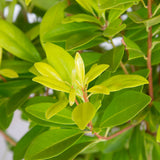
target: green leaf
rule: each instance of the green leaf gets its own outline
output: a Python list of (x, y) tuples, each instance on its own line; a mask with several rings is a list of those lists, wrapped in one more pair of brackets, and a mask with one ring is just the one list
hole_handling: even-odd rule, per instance
[(151, 27), (152, 26), (156, 25), (160, 23), (160, 15), (154, 17), (149, 19), (145, 19), (140, 16), (137, 12), (129, 12), (128, 14), (129, 18), (135, 22), (136, 23), (144, 23), (147, 28)]
[(26, 5), (28, 6), (30, 4), (32, 0), (25, 0)]
[(72, 114), (72, 118), (81, 130), (85, 129), (85, 128), (87, 125), (93, 118), (96, 112), (96, 110), (94, 106), (90, 102), (87, 102), (85, 103), (80, 104), (73, 110)]
[(43, 103), (45, 102), (39, 103), (41, 102), (34, 104), (30, 105), (25, 108), (25, 111), (35, 117), (45, 121), (48, 122), (63, 124), (67, 124), (71, 125), (74, 124), (74, 123), (71, 118), (72, 112), (67, 108), (65, 108), (59, 112), (51, 118), (50, 119), (46, 119), (46, 116), (45, 116), (48, 109), (54, 105), (56, 103), (47, 102)]
[(113, 156), (112, 160), (118, 160), (116, 159), (121, 160), (130, 160), (130, 157), (128, 151), (126, 149), (122, 149), (124, 150), (121, 150), (117, 152), (114, 153)]
[(137, 3), (141, 0), (116, 0), (112, 1), (108, 0), (100, 0), (100, 8), (103, 9), (110, 9), (116, 7), (116, 6), (128, 3)]
[(130, 137), (132, 132), (132, 129), (129, 130), (119, 135), (113, 139), (111, 139), (107, 141), (99, 143), (98, 146), (103, 153), (108, 154), (106, 153), (111, 153), (116, 152), (123, 148)]
[(32, 4), (37, 7), (41, 9), (46, 11), (47, 10), (48, 10), (53, 6), (56, 4), (57, 4), (57, 2), (61, 1), (59, 0), (44, 0), (46, 1), (42, 0), (32, 0)]
[(81, 56), (84, 62), (85, 66), (88, 66), (94, 63), (97, 63), (101, 56), (101, 53), (95, 52), (84, 52), (80, 54), (82, 55)]
[[(129, 145), (129, 151), (132, 158), (134, 160), (140, 159), (147, 160), (145, 151), (145, 147), (144, 134), (140, 129), (138, 125), (134, 130), (131, 137)], [(138, 149), (137, 147), (138, 145)]]
[(60, 81), (46, 77), (40, 76), (33, 78), (32, 80), (41, 84), (47, 87), (55, 90), (69, 93), (70, 91), (70, 87), (69, 86), (64, 83), (66, 82)]
[(106, 27), (106, 29), (104, 31), (103, 35), (106, 37), (113, 37), (120, 32), (126, 28), (126, 24), (122, 24), (122, 20), (120, 19), (118, 19), (116, 20), (110, 24), (108, 25), (110, 26)]
[(66, 99), (62, 99), (64, 100), (60, 100), (60, 101), (55, 103), (50, 107), (47, 109), (46, 114), (47, 115), (45, 115), (47, 119), (49, 119), (59, 112), (67, 106), (68, 102), (68, 100)]
[(2, 47), (0, 45), (0, 67), (2, 62), (2, 57), (3, 51)]
[(124, 46), (121, 46), (117, 47), (112, 50), (108, 51), (104, 54), (102, 55), (100, 59), (100, 63), (104, 64), (104, 63), (109, 65), (109, 66), (108, 70), (114, 72), (116, 71), (119, 66), (124, 54)]
[(19, 60), (15, 60), (14, 58), (14, 60), (8, 59), (5, 60), (5, 59), (2, 61), (1, 68), (4, 69), (6, 68), (11, 69), (18, 73), (28, 73), (29, 68), (33, 65), (32, 63), (24, 61)]
[(28, 31), (27, 30), (26, 35), (31, 41), (38, 37), (38, 36), (40, 32), (40, 25), (39, 24), (35, 26)]
[(12, 0), (9, 5), (8, 7), (9, 9), (8, 16), (7, 14), (6, 20), (11, 23), (13, 22), (13, 16), (15, 8), (16, 3), (17, 5), (17, 0)]
[(126, 46), (127, 51), (128, 49), (129, 55), (129, 60), (141, 57), (144, 57), (144, 53), (143, 53), (138, 45), (133, 41), (125, 37), (122, 38), (124, 39)]
[(76, 51), (76, 48), (85, 46), (87, 44), (93, 40), (97, 37), (101, 36), (102, 33), (101, 32), (89, 31), (78, 31), (80, 32), (76, 33), (68, 38), (66, 41), (66, 49), (68, 50), (75, 49)]
[(80, 83), (82, 87), (83, 89), (84, 87), (84, 85), (85, 81), (84, 83), (85, 79), (85, 68), (83, 60), (78, 52), (77, 51), (75, 58), (75, 67), (77, 75), (79, 79)]
[(72, 160), (80, 153), (90, 145), (93, 144), (96, 139), (92, 137), (85, 136), (81, 136), (83, 137), (79, 137), (81, 138), (77, 140), (75, 144), (65, 151), (56, 157), (54, 157), (50, 159), (47, 160), (66, 160), (66, 156), (67, 158), (67, 160)]
[(47, 130), (48, 129), (40, 126), (36, 126), (34, 127), (21, 138), (20, 141), (19, 141), (14, 149), (14, 160), (18, 160), (23, 159), (26, 151), (30, 144), (33, 140), (33, 139), (39, 135), (40, 134)]
[(52, 79), (52, 78), (58, 80), (58, 81), (62, 81), (61, 77), (60, 76), (53, 67), (46, 63), (42, 62), (38, 62), (34, 64), (34, 65), (37, 70), (41, 75)]
[(76, 96), (76, 92), (74, 88), (71, 88), (69, 95), (69, 103), (71, 107), (75, 102)]
[(133, 91), (128, 91), (114, 98), (105, 111), (101, 121), (101, 127), (103, 128), (107, 127), (111, 127), (122, 124), (133, 118), (135, 116), (148, 105), (151, 100), (152, 99), (148, 96), (142, 93), (137, 92)]
[(24, 34), (16, 27), (14, 25), (7, 22), (1, 19), (0, 20), (0, 41), (1, 47), (5, 49), (16, 56), (22, 59), (26, 60), (30, 62), (34, 62), (39, 61), (41, 60), (40, 56), (36, 49)]
[(100, 85), (104, 85), (106, 87), (110, 90), (110, 92), (116, 91), (126, 88), (131, 88), (142, 85), (147, 84), (148, 84), (148, 82), (144, 77), (137, 75), (117, 75), (115, 76), (114, 76), (101, 83)]
[(160, 10), (160, 5), (159, 3), (156, 7), (156, 8), (152, 16), (155, 16), (158, 11)]
[(51, 41), (49, 42), (58, 41), (64, 41), (74, 34), (77, 33), (84, 31), (97, 31), (101, 29), (98, 25), (93, 24), (85, 22), (78, 23), (76, 22), (72, 22), (74, 23), (61, 24), (55, 27), (51, 30), (45, 34), (44, 39), (44, 41)]
[(13, 115), (12, 113), (9, 117), (7, 114), (7, 99), (3, 98), (1, 98), (0, 101), (0, 129), (5, 130), (8, 128), (12, 120)]
[(125, 4), (119, 5), (111, 9), (109, 13), (108, 19), (109, 23), (111, 23), (117, 19), (129, 8), (134, 4), (132, 3), (129, 3)]
[(72, 16), (66, 17), (63, 21), (63, 23), (80, 22), (89, 22), (96, 23), (100, 25), (103, 25), (101, 23), (96, 17), (85, 14), (77, 14)]
[(96, 78), (106, 70), (106, 69), (110, 66), (106, 64), (102, 64), (98, 65), (96, 64), (92, 66), (90, 70), (89, 70), (85, 76), (85, 80), (86, 82), (85, 83), (87, 84), (94, 80)]
[(25, 159), (27, 160), (40, 159), (44, 159), (54, 157), (58, 155), (66, 150), (70, 147), (81, 137), (83, 133), (79, 130), (69, 129), (52, 129), (54, 130), (50, 130), (43, 133), (34, 139), (34, 140), (29, 147), (25, 155)]
[[(62, 21), (64, 17), (64, 10), (67, 5), (67, 2), (66, 1), (62, 1), (58, 3), (57, 4), (57, 0), (55, 4), (54, 1), (56, 0), (48, 0), (51, 1), (47, 3), (51, 3), (49, 5), (49, 8), (52, 4), (53, 5), (46, 13), (43, 18), (40, 26), (40, 38), (42, 43), (44, 40), (44, 35), (49, 31), (54, 28), (59, 24), (61, 24)], [(47, 4), (45, 0), (45, 2), (43, 2), (43, 0), (39, 3), (42, 3), (44, 4), (41, 6), (45, 6)], [(36, 1), (37, 0), (32, 0), (33, 2), (34, 3)], [(50, 16), (52, 15), (53, 17), (51, 18)], [(38, 0), (39, 1), (37, 2), (38, 4), (40, 0)]]
[(78, 3), (86, 10), (94, 15), (95, 15), (94, 9), (95, 10), (96, 10), (98, 5), (97, 4), (96, 2), (97, 7), (96, 5), (95, 7), (95, 2), (97, 1), (89, 0), (88, 1), (82, 0), (76, 0), (77, 2)]
[(88, 92), (90, 92), (94, 94), (104, 94), (109, 95), (110, 93), (109, 89), (107, 87), (100, 85), (96, 85), (94, 86), (87, 91)]
[(8, 102), (7, 107), (7, 113), (9, 114), (13, 113), (16, 109), (22, 106), (28, 98), (29, 96), (32, 92), (40, 87), (40, 86), (35, 84), (33, 85), (27, 86), (27, 87), (22, 89), (11, 97)]
[(153, 104), (157, 111), (160, 113), (160, 102), (156, 101), (153, 101)]
[(11, 78), (15, 78), (19, 77), (17, 73), (13, 70), (9, 69), (0, 69), (0, 75), (3, 75), (4, 77)]
[(71, 83), (71, 77), (72, 71), (75, 67), (74, 68), (75, 64), (74, 66), (74, 60), (71, 55), (62, 48), (56, 45), (50, 43), (46, 43), (45, 45), (45, 49), (47, 57), (48, 63), (55, 69), (57, 73), (59, 73), (63, 80)]
[[(95, 46), (97, 46), (105, 41), (104, 37), (100, 36), (98, 37), (96, 37), (91, 40), (92, 41), (88, 40), (88, 42), (87, 42), (82, 45), (73, 49), (76, 50), (74, 51), (78, 50), (76, 51), (89, 49)], [(85, 53), (87, 53), (86, 51)]]
[(156, 139), (157, 142), (160, 143), (160, 125), (158, 128)]

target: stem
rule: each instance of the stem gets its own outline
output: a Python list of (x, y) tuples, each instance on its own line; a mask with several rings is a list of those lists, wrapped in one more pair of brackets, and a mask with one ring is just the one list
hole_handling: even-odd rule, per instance
[(68, 6), (72, 5), (71, 4), (70, 0), (67, 0)]
[[(125, 66), (121, 60), (120, 65), (125, 74), (129, 74)], [(110, 38), (111, 43), (114, 49), (115, 48), (117, 47), (115, 46), (112, 39)]]
[[(153, 86), (152, 73), (151, 58), (152, 52), (151, 47), (152, 49), (152, 27), (149, 27), (148, 36), (148, 43), (147, 58), (147, 67), (149, 70), (150, 71), (148, 79), (149, 83), (149, 94), (152, 99), (152, 102), (154, 98), (153, 91)], [(149, 19), (152, 18), (152, 0), (148, 0), (148, 17)]]
[[(105, 133), (105, 136), (102, 136), (95, 132), (93, 134), (100, 139), (107, 140), (109, 140), (117, 136), (130, 129), (134, 127), (136, 125), (131, 125), (129, 126), (114, 134), (108, 137), (107, 138)], [(85, 89), (82, 89), (83, 95), (83, 99), (84, 97), (85, 102), (89, 102), (89, 100), (87, 96), (87, 93), (83, 90)], [(88, 127), (91, 129), (89, 130), (93, 132), (93, 127), (92, 122), (91, 120), (88, 125)], [(108, 129), (107, 133), (108, 135), (108, 131), (109, 131)]]
[(75, 101), (76, 105), (80, 105), (79, 104), (78, 102), (76, 98)]
[(0, 74), (0, 78), (3, 82), (7, 82), (7, 80), (1, 75)]
[(1, 130), (0, 129), (0, 133), (4, 138), (7, 142), (9, 142), (12, 146), (16, 146), (16, 142), (5, 133)]
[[(114, 138), (128, 130), (134, 127), (135, 127), (135, 125), (131, 125), (127, 127), (112, 135), (108, 137), (102, 136), (95, 132), (94, 133), (94, 134), (97, 138), (105, 140), (109, 140)], [(90, 129), (93, 133), (93, 125), (90, 123), (92, 122), (89, 123)]]
[(129, 74), (125, 66), (122, 62), (121, 60), (120, 65), (125, 74)]
[(85, 93), (84, 89), (82, 89), (84, 101), (87, 102), (89, 102), (88, 96), (86, 92)]

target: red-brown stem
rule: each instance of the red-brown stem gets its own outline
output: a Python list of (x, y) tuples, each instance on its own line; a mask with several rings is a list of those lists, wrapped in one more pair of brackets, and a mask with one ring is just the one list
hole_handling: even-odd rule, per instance
[(67, 0), (68, 6), (72, 5), (71, 4), (70, 0)]
[(79, 104), (78, 102), (76, 98), (75, 101), (76, 105), (80, 105)]
[(5, 133), (4, 132), (0, 130), (0, 134), (4, 137), (4, 139), (8, 142), (13, 146), (16, 146), (16, 142)]
[[(105, 140), (109, 140), (114, 138), (128, 130), (134, 127), (135, 127), (135, 125), (131, 125), (127, 127), (112, 135), (108, 137), (102, 136), (95, 132), (94, 133), (94, 134), (97, 138)], [(88, 125), (89, 126), (91, 131), (93, 132), (93, 126), (91, 121)]]
[[(131, 125), (129, 126), (114, 134), (108, 137), (102, 136), (95, 132), (93, 134), (98, 138), (101, 139), (105, 140), (109, 140), (117, 136), (130, 129), (134, 127), (134, 125)], [(87, 93), (82, 89), (83, 95), (83, 97), (86, 103), (87, 102), (89, 101), (87, 97)], [(92, 121), (90, 121), (88, 125), (88, 126), (93, 133), (93, 127), (92, 122)]]
[(8, 82), (7, 81), (4, 77), (0, 75), (0, 79), (4, 82)]
[[(152, 72), (152, 68), (151, 61), (152, 49), (151, 51), (152, 45), (152, 27), (149, 27), (148, 36), (148, 43), (147, 58), (147, 67), (149, 70), (150, 71), (148, 79), (149, 83), (149, 94), (152, 99), (152, 102), (154, 98), (153, 91), (153, 87)], [(152, 0), (148, 0), (148, 18), (152, 18)]]
[(87, 102), (89, 102), (88, 96), (86, 92), (85, 93), (84, 89), (82, 89), (84, 101)]
[(47, 97), (49, 94), (49, 88), (47, 86), (45, 94)]

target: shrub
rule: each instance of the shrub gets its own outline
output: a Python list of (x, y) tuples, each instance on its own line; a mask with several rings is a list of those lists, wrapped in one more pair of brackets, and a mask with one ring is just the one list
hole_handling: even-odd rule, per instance
[[(6, 138), (7, 136), (5, 131), (10, 125), (14, 111), (18, 109), (22, 111), (22, 118), (26, 120), (30, 121), (30, 129), (19, 142), (15, 142), (10, 138), (6, 139), (13, 145), (14, 156), (14, 160), (34, 160), (38, 159), (45, 160), (123, 160), (155, 160), (160, 159), (160, 147), (158, 143), (160, 140), (160, 130), (158, 126), (160, 122), (160, 100), (159, 96), (160, 74), (160, 58), (159, 54), (160, 50), (160, 44), (159, 35), (160, 29), (159, 25), (160, 21), (160, 6), (158, 0), (114, 0), (34, 0), (15, 0), (8, 2), (1, 0), (0, 3), (0, 61), (1, 65), (0, 72), (0, 96), (1, 100), (0, 107), (0, 132)], [(16, 19), (13, 15), (14, 11), (15, 5), (19, 5), (21, 9)], [(35, 14), (37, 20), (33, 23), (30, 23), (29, 12)], [(9, 10), (8, 15), (4, 17), (4, 8), (8, 6)]]

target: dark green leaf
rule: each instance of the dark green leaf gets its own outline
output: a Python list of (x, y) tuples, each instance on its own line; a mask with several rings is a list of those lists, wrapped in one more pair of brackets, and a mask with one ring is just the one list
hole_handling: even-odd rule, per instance
[[(145, 150), (144, 134), (143, 133), (139, 128), (139, 126), (137, 126), (134, 130), (132, 134), (130, 142), (129, 147), (130, 154), (133, 160), (141, 159), (146, 160), (147, 160)], [(138, 145), (138, 149), (137, 147)]]
[(122, 20), (120, 19), (118, 19), (116, 20), (110, 24), (108, 25), (110, 26), (106, 27), (106, 29), (104, 31), (103, 35), (106, 37), (113, 37), (120, 32), (126, 28), (126, 25), (124, 24), (122, 24)]
[(72, 35), (81, 31), (82, 32), (86, 31), (90, 30), (88, 31), (93, 31), (100, 30), (100, 27), (97, 25), (85, 22), (78, 23), (76, 22), (72, 22), (74, 23), (61, 24), (55, 27), (51, 30), (45, 34), (44, 39), (44, 41), (51, 41), (49, 42), (56, 41), (63, 41), (67, 39), (68, 39), (68, 37), (72, 36)]
[(31, 85), (23, 89), (22, 89), (11, 97), (8, 102), (7, 107), (7, 113), (9, 114), (13, 113), (16, 109), (22, 106), (28, 98), (31, 93), (39, 87), (41, 86), (35, 84), (33, 85)]
[(16, 27), (14, 25), (7, 22), (1, 19), (0, 20), (0, 41), (1, 47), (2, 47), (16, 56), (22, 59), (32, 62), (40, 61), (41, 59), (39, 54), (35, 48), (25, 35)]
[(38, 135), (42, 133), (46, 130), (48, 129), (43, 127), (37, 126), (33, 128), (22, 137), (20, 141), (19, 141), (14, 149), (14, 160), (21, 160), (24, 156), (26, 151), (30, 144), (33, 140), (34, 138), (38, 136)]
[(38, 159), (44, 159), (54, 157), (58, 155), (66, 150), (70, 147), (82, 136), (82, 132), (78, 131), (80, 130), (68, 129), (53, 129), (43, 133), (34, 139), (30, 146), (29, 147), (25, 155), (25, 159), (27, 160)]
[(126, 45), (126, 49), (128, 50), (129, 54), (129, 60), (134, 59), (140, 57), (144, 57), (144, 54), (139, 47), (135, 42), (125, 37), (123, 37)]
[(104, 54), (102, 56), (100, 59), (100, 63), (104, 63), (109, 65), (110, 67), (109, 66), (108, 70), (112, 70), (110, 71), (115, 72), (119, 66), (120, 64), (120, 60), (121, 62), (124, 52), (124, 46), (121, 46), (117, 47), (110, 51), (108, 51)]
[(149, 103), (151, 99), (150, 97), (142, 93), (137, 92), (133, 91), (128, 91), (114, 98), (105, 111), (101, 121), (101, 127), (111, 127), (122, 124), (126, 122), (131, 119), (147, 106)]
[(116, 7), (116, 6), (124, 4), (134, 2), (132, 3), (137, 3), (141, 0), (116, 0), (112, 1), (108, 0), (100, 0), (100, 7), (103, 9), (110, 9)]

